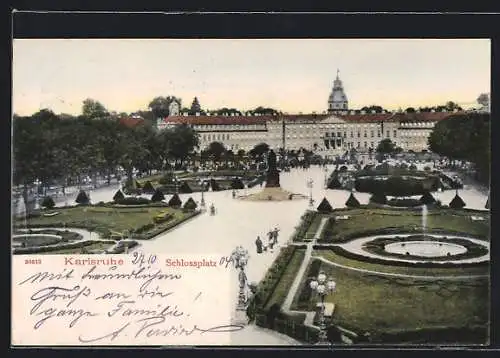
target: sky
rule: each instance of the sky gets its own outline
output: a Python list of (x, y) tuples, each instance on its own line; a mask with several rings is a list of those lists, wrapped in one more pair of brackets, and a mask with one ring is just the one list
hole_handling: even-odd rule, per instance
[(266, 40), (150, 39), (120, 40), (116, 39), (24, 39), (13, 41), (13, 112), (19, 115), (30, 115), (46, 107), (57, 113), (80, 114), (84, 98), (91, 98), (101, 102), (109, 111), (130, 112), (145, 110), (153, 97), (173, 95), (181, 98), (183, 106), (189, 107), (194, 97), (198, 97), (201, 107), (206, 110), (228, 107), (245, 111), (259, 106), (270, 107), (289, 113), (321, 113), (327, 109), (327, 102), (338, 68), (351, 109), (359, 109), (364, 106), (379, 105), (389, 110), (411, 107), (439, 105), (451, 100), (465, 107), (472, 105), (480, 93), (490, 92), (490, 41), (486, 39), (273, 39)]

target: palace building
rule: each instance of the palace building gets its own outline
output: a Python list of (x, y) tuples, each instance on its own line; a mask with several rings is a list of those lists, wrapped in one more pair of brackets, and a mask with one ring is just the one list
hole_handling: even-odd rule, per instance
[(353, 148), (360, 152), (368, 152), (370, 148), (375, 149), (381, 140), (388, 138), (404, 150), (420, 151), (428, 148), (428, 138), (434, 126), (437, 122), (450, 116), (456, 112), (421, 112), (411, 113), (389, 112), (379, 113), (348, 110), (348, 102), (338, 72), (328, 102), (328, 109), (324, 114), (242, 115), (188, 115), (184, 113), (161, 118), (157, 122), (157, 128), (162, 129), (186, 123), (199, 133), (200, 149), (206, 149), (211, 142), (220, 142), (235, 153), (240, 149), (247, 151), (262, 142), (266, 143), (273, 149), (284, 148), (289, 150), (308, 149), (327, 158), (338, 156)]

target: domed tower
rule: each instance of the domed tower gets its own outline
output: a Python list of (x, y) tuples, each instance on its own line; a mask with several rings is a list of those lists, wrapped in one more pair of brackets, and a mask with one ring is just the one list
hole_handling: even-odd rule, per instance
[(342, 82), (339, 78), (339, 70), (337, 70), (337, 76), (334, 81), (333, 88), (328, 100), (328, 113), (335, 113), (333, 112), (348, 110), (348, 100), (343, 88)]

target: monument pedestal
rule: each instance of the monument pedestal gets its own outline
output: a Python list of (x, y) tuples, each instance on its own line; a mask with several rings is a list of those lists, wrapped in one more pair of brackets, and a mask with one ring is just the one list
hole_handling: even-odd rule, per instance
[(267, 174), (266, 183), (265, 187), (267, 188), (271, 188), (280, 187), (280, 184), (279, 171), (275, 169), (271, 170), (269, 170)]

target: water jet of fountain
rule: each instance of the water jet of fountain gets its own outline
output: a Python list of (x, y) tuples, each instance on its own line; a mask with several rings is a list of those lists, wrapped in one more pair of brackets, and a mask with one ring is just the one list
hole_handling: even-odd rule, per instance
[(427, 218), (428, 212), (427, 205), (424, 204), (422, 207), (422, 230), (425, 240), (425, 235), (427, 223)]

